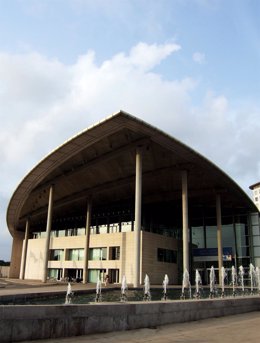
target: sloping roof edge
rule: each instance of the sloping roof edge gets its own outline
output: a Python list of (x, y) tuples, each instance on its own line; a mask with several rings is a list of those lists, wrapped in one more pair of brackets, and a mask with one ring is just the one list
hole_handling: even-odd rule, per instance
[[(245, 192), (241, 189), (239, 185), (217, 166), (202, 155), (180, 141), (159, 129), (136, 117), (122, 110), (120, 110), (87, 128), (73, 136), (41, 159), (37, 165), (23, 178), (16, 188), (9, 202), (7, 210), (7, 222), (10, 232), (14, 231), (16, 223), (19, 218), (19, 214), (22, 207), (30, 193), (34, 188), (44, 177), (48, 171), (52, 170), (71, 156), (79, 151), (81, 147), (77, 143), (83, 136), (88, 138), (90, 145), (99, 140), (97, 136), (98, 131), (102, 131), (104, 124), (116, 122), (117, 126), (113, 130), (118, 130), (128, 122), (133, 121), (153, 131), (160, 140), (164, 138), (167, 140), (173, 141), (186, 150), (198, 157), (203, 161), (222, 174), (229, 182), (245, 199), (245, 201), (249, 201), (253, 208), (255, 205)], [(65, 154), (66, 147), (70, 147), (70, 151), (71, 155)]]

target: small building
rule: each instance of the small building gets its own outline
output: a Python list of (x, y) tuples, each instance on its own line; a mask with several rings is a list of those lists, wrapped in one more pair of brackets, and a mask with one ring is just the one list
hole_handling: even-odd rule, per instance
[(24, 279), (38, 279), (45, 282), (50, 278), (88, 282), (96, 282), (98, 278), (104, 279), (107, 274), (111, 283), (120, 283), (124, 274), (128, 283), (138, 286), (143, 282), (145, 274), (149, 275), (152, 284), (161, 284), (165, 274), (169, 275), (170, 283), (176, 284), (181, 282), (183, 270), (188, 269), (192, 278), (196, 268), (200, 271), (205, 282), (207, 283), (208, 271), (212, 265), (218, 270), (224, 265), (228, 270), (232, 265), (248, 267), (251, 262), (260, 266), (260, 250), (253, 250), (252, 235), (260, 239), (258, 210), (250, 198), (233, 180), (214, 164), (189, 147), (155, 127), (125, 112), (120, 111), (73, 137), (48, 155), (27, 174), (14, 192), (7, 209), (7, 225), (13, 238), (10, 277)]
[(260, 212), (260, 182), (254, 184), (249, 187), (252, 190), (253, 196), (252, 195), (253, 201), (257, 207)]

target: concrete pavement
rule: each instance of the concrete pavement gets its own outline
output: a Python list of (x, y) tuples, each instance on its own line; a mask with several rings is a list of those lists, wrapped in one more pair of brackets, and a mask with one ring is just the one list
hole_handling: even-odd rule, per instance
[(27, 343), (31, 342), (52, 343), (87, 343), (91, 342), (100, 343), (178, 343), (250, 343), (256, 343), (260, 342), (260, 312), (252, 312), (250, 313), (229, 316), (220, 318), (208, 319), (192, 322), (167, 325), (151, 329), (142, 329), (127, 331), (115, 332), (99, 334), (94, 334), (86, 336), (80, 336), (67, 338), (51, 339), (36, 341), (26, 341)]

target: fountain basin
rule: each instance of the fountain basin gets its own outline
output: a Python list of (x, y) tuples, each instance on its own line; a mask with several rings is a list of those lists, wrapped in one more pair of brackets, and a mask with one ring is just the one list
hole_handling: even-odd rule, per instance
[(220, 299), (184, 300), (166, 301), (119, 303), (104, 303), (80, 305), (0, 305), (0, 324), (1, 342), (19, 341), (41, 339), (75, 336), (115, 331), (154, 327), (167, 324), (184, 322), (243, 313), (260, 310), (260, 296), (251, 296), (249, 297), (238, 297), (235, 299), (230, 298)]
[[(66, 303), (65, 298), (64, 291), (53, 291), (49, 292), (25, 293), (10, 295), (0, 295), (0, 305), (62, 305)], [(77, 290), (73, 291), (74, 295), (71, 303), (75, 305), (80, 304), (87, 304), (95, 302), (96, 292), (92, 289), (87, 290)], [(102, 289), (102, 302), (111, 302), (115, 303), (120, 302), (122, 295), (120, 290), (118, 287)], [(144, 300), (144, 290), (141, 288), (131, 288), (126, 291), (127, 302), (140, 301)], [(167, 288), (167, 300), (180, 300), (183, 291), (179, 288)], [(151, 288), (151, 301), (158, 301), (163, 299), (164, 293), (160, 288)], [(199, 289), (199, 296), (202, 300), (210, 297), (210, 289), (205, 287)], [(247, 296), (251, 295), (250, 288), (246, 288), (243, 294), (241, 289), (237, 288), (235, 290), (236, 297), (243, 296)], [(230, 287), (225, 289), (225, 297), (233, 297), (233, 289)], [(217, 290), (216, 294), (214, 293), (212, 298), (217, 298), (221, 296), (220, 290)], [(193, 287), (191, 293), (193, 299), (197, 298), (196, 291)], [(184, 299), (190, 299), (190, 294), (189, 290), (186, 290)], [(255, 295), (258, 295), (256, 288), (254, 291)]]

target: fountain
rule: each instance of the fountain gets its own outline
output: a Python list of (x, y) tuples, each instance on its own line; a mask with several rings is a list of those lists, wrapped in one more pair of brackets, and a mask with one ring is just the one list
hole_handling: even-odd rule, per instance
[(215, 287), (215, 273), (214, 266), (211, 266), (210, 273), (209, 278), (210, 276), (210, 293), (209, 297), (212, 298), (214, 297), (216, 292)]
[(258, 288), (258, 292), (260, 295), (260, 272), (259, 267), (256, 267), (255, 271), (256, 277), (256, 283)]
[(102, 297), (101, 293), (102, 285), (100, 278), (97, 279), (96, 289), (96, 293), (95, 302), (100, 302), (102, 301)]
[(74, 296), (74, 292), (72, 292), (72, 288), (70, 283), (68, 283), (66, 296), (65, 301), (66, 306), (67, 304), (71, 304), (73, 296)]
[(236, 292), (235, 288), (237, 283), (237, 274), (236, 270), (234, 266), (233, 265), (231, 269), (232, 285), (233, 291), (232, 295), (235, 297), (236, 296)]
[(250, 281), (251, 289), (251, 295), (253, 295), (254, 284), (255, 274), (255, 269), (252, 263), (250, 263), (249, 270)]
[(180, 299), (184, 300), (185, 298), (185, 288), (188, 288), (189, 290), (189, 298), (191, 298), (191, 286), (189, 278), (189, 273), (187, 269), (185, 269), (183, 273), (182, 289), (182, 293)]
[(242, 265), (239, 267), (239, 272), (240, 282), (243, 296), (244, 294), (244, 269)]
[(195, 287), (196, 289), (195, 298), (200, 299), (201, 295), (200, 294), (200, 285), (202, 284), (202, 280), (199, 272), (197, 268), (195, 274)]
[(146, 273), (144, 281), (144, 295), (143, 300), (145, 301), (149, 301), (151, 300), (150, 287), (150, 282), (149, 277)]
[(225, 279), (227, 275), (224, 267), (222, 265), (221, 270), (221, 276), (220, 274), (221, 280), (221, 288), (222, 292), (221, 293), (221, 297), (224, 298), (225, 294)]
[(167, 287), (169, 283), (169, 279), (167, 274), (166, 273), (163, 281), (163, 299), (161, 300), (167, 300)]
[[(1, 295), (0, 301), (6, 298), (8, 306), (1, 304), (0, 318), (1, 326), (1, 342), (9, 342), (11, 337), (13, 341), (28, 341), (33, 338), (39, 340), (64, 337), (86, 335), (86, 328), (88, 334), (100, 333), (125, 329), (148, 328), (169, 324), (220, 317), (227, 315), (236, 315), (240, 313), (257, 311), (260, 303), (260, 297), (256, 296), (237, 299), (204, 299), (199, 301), (191, 300), (185, 301), (138, 302), (143, 296), (143, 291), (148, 296), (150, 292), (149, 285), (149, 279), (146, 275), (145, 282), (145, 291), (141, 290), (134, 303), (119, 303), (120, 289), (112, 289), (102, 293), (103, 302), (108, 292), (114, 292), (114, 298), (109, 297), (106, 302), (93, 304), (93, 299), (97, 289), (97, 299), (101, 300), (101, 283), (99, 279), (96, 286), (91, 294), (89, 288), (84, 295), (88, 298), (79, 299), (79, 293), (73, 300), (73, 305), (64, 305), (64, 297), (68, 285), (67, 294), (69, 295), (77, 289), (82, 290), (82, 287), (66, 283), (59, 303), (55, 302), (57, 294), (53, 294), (55, 303), (50, 303), (51, 293), (46, 298), (46, 292), (38, 293), (45, 298), (45, 303), (39, 304), (34, 294), (30, 296), (38, 303), (34, 305), (28, 303), (30, 294), (24, 294), (25, 304), (19, 304), (21, 296), (17, 297), (19, 306), (10, 304), (10, 300), (14, 301), (14, 295)], [(180, 294), (180, 289), (167, 289), (167, 279), (165, 275), (163, 285), (165, 294), (172, 295), (174, 300)], [(259, 268), (255, 268), (255, 281), (260, 292), (259, 273)], [(232, 275), (233, 291), (235, 294), (236, 270), (232, 267)], [(188, 273), (185, 272), (183, 286), (187, 287), (189, 283)], [(196, 271), (196, 291), (199, 292), (200, 278)], [(162, 298), (162, 285), (157, 290), (158, 300)], [(123, 276), (122, 283), (122, 290), (125, 294), (126, 286), (126, 280)], [(214, 290), (214, 273), (211, 273), (211, 289)], [(127, 289), (127, 299), (132, 301), (131, 290)], [(156, 298), (156, 289), (153, 294), (153, 298)], [(243, 268), (239, 268), (241, 277)], [(43, 327), (49, 330), (38, 330)], [(133, 295), (137, 290), (133, 288)], [(225, 291), (227, 295), (227, 285)]]
[(128, 287), (127, 286), (126, 277), (124, 274), (122, 278), (121, 291), (121, 302), (123, 302), (127, 301), (126, 291)]

